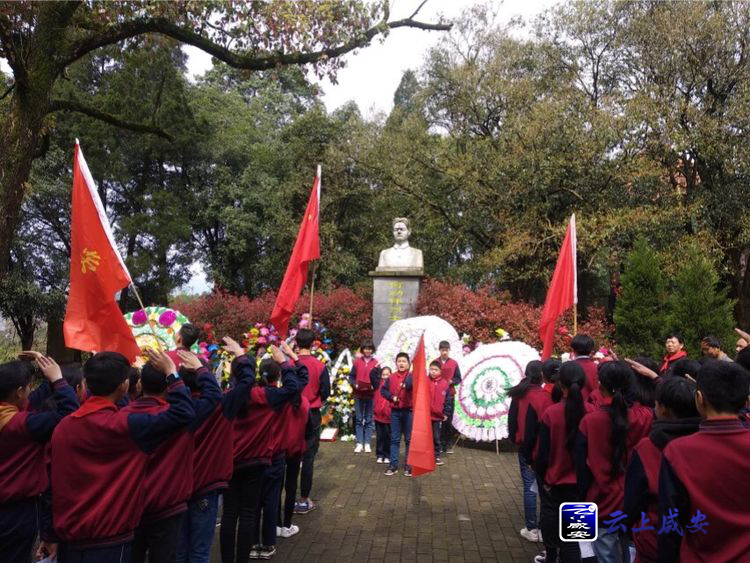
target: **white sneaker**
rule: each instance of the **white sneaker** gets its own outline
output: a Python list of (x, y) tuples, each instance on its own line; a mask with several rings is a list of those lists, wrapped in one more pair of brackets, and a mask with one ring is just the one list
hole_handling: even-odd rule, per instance
[(383, 461), (384, 464), (390, 464), (390, 459), (388, 458), (384, 458)]
[(528, 541), (536, 543), (539, 542), (540, 534), (538, 529), (529, 530), (525, 528), (519, 531), (521, 536)]
[(371, 453), (371, 448), (370, 444), (365, 444), (364, 448), (364, 452), (367, 453)]
[(383, 463), (383, 459), (382, 457), (378, 457), (376, 461), (376, 463), (381, 464)]
[(355, 448), (354, 451), (354, 453), (361, 453), (363, 450), (363, 445), (358, 443)]
[(299, 533), (299, 527), (293, 524), (289, 527), (283, 527), (279, 528), (280, 532), (277, 533), (278, 536), (284, 538), (288, 538)]
[(534, 563), (545, 563), (546, 559), (546, 551), (542, 553), (537, 555), (536, 555), (534, 559)]

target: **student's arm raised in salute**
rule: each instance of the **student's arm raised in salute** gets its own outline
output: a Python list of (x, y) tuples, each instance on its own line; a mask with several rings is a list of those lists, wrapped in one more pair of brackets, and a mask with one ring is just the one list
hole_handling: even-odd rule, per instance
[(141, 450), (147, 453), (151, 453), (163, 442), (176, 432), (185, 427), (192, 421), (195, 415), (192, 398), (189, 391), (177, 374), (173, 361), (162, 351), (156, 352), (150, 349), (146, 351), (152, 365), (166, 375), (168, 384), (166, 400), (169, 404), (169, 408), (162, 412), (156, 414), (138, 413), (129, 413), (127, 419), (129, 432), (132, 438)]
[(46, 380), (43, 386), (52, 391), (52, 398), (57, 406), (54, 411), (31, 412), (26, 419), (27, 430), (34, 441), (43, 443), (49, 441), (56, 425), (67, 415), (75, 411), (79, 406), (75, 390), (64, 380), (59, 366), (54, 360), (40, 354), (35, 359)]
[(222, 400), (224, 416), (230, 420), (236, 418), (243, 406), (247, 404), (249, 396), (249, 392), (255, 383), (255, 373), (256, 367), (255, 362), (245, 354), (245, 350), (235, 341), (228, 337), (224, 337), (224, 349), (237, 356), (232, 366), (232, 373), (235, 383), (231, 390), (223, 395)]
[(198, 397), (193, 397), (193, 403), (195, 414), (193, 421), (190, 424), (190, 429), (195, 430), (213, 413), (222, 397), (222, 392), (215, 378), (208, 368), (200, 361), (196, 355), (191, 352), (183, 350), (178, 350), (177, 354), (181, 362), (181, 367), (187, 370), (196, 372), (196, 381), (199, 393)]
[[(281, 365), (282, 377), (282, 387), (264, 387), (267, 402), (274, 410), (278, 410), (300, 392), (304, 388), (308, 381), (308, 372), (306, 367), (302, 365), (296, 367), (287, 361), (285, 357), (277, 347), (271, 345), (270, 349), (274, 360)], [(321, 389), (322, 385), (323, 374), (321, 374)], [(324, 370), (324, 374), (327, 374), (327, 370)]]

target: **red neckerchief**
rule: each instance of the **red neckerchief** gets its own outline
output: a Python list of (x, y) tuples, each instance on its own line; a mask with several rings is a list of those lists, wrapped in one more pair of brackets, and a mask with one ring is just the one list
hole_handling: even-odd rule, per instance
[(70, 416), (77, 418), (81, 418), (98, 411), (108, 409), (117, 410), (117, 407), (112, 401), (100, 396), (91, 396), (74, 412)]
[(671, 355), (665, 355), (663, 364), (660, 371), (662, 373), (666, 371), (669, 367), (670, 363), (679, 359), (687, 357), (687, 353), (683, 348), (677, 352)]

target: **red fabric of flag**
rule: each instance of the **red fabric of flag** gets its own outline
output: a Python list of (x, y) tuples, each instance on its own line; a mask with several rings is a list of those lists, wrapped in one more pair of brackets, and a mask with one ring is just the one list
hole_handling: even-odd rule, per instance
[(321, 172), (319, 165), (307, 206), (287, 268), (276, 299), (270, 320), (282, 338), (287, 337), (289, 324), (296, 302), (300, 295), (307, 278), (309, 262), (320, 258), (319, 234), (319, 215)]
[(546, 298), (539, 329), (539, 336), (543, 343), (542, 359), (546, 361), (551, 355), (553, 350), (554, 334), (557, 321), (560, 316), (577, 302), (576, 240), (576, 232), (575, 215), (572, 215), (568, 226)]
[(431, 406), (430, 387), (427, 374), (424, 341), (424, 334), (420, 339), (412, 365), (413, 393), (413, 413), (412, 430), (407, 463), (411, 467), (413, 475), (417, 476), (434, 471), (436, 467), (430, 407)]
[(131, 278), (115, 244), (111, 229), (96, 188), (78, 143), (76, 143), (74, 156), (72, 202), (70, 286), (63, 328), (66, 346), (85, 351), (112, 351), (121, 353), (132, 362), (140, 355), (140, 350), (115, 299), (115, 293), (131, 284)]

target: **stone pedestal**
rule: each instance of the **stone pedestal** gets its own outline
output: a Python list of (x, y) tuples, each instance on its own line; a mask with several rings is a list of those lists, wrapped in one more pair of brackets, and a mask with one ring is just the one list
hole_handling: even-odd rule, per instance
[(421, 279), (425, 276), (422, 269), (411, 269), (409, 270), (379, 270), (368, 273), (373, 279), (373, 340), (376, 347), (379, 345), (385, 333), (393, 322), (399, 320), (416, 316), (416, 311)]

